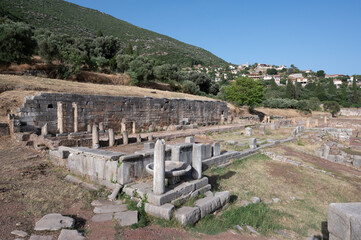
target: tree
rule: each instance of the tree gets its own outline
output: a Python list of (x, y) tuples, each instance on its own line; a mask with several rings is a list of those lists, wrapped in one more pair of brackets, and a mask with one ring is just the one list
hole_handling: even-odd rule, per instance
[(320, 78), (324, 78), (325, 77), (325, 73), (324, 70), (320, 70), (316, 72), (316, 76)]
[(125, 49), (125, 53), (129, 55), (133, 55), (134, 53), (132, 44), (129, 42), (127, 48)]
[(324, 110), (330, 112), (334, 118), (337, 114), (340, 110), (340, 108), (339, 104), (335, 101), (326, 101), (328, 102), (324, 102)]
[(97, 37), (103, 37), (103, 34), (101, 30), (98, 30), (97, 35)]
[(352, 103), (354, 104), (358, 104), (359, 99), (358, 92), (358, 87), (356, 82), (356, 78), (354, 78), (353, 81), (352, 91), (353, 91), (352, 99)]
[(198, 85), (191, 81), (187, 80), (183, 82), (183, 86), (182, 90), (185, 94), (186, 93), (197, 95), (200, 94), (200, 90)]
[(225, 88), (225, 91), (226, 99), (230, 101), (239, 106), (244, 105), (254, 106), (255, 105), (262, 102), (264, 98), (264, 95), (265, 89), (261, 82), (253, 79), (245, 77), (240, 77), (242, 78), (237, 78), (235, 82), (232, 82), (232, 83), (229, 87)]
[(292, 81), (290, 80), (288, 80), (286, 87), (286, 92), (285, 97), (291, 99), (295, 99), (295, 96), (296, 92), (295, 87)]
[(318, 82), (317, 86), (316, 84), (315, 92), (315, 96), (321, 101), (326, 101), (328, 97), (327, 98), (327, 94), (323, 85), (322, 82)]
[(153, 75), (153, 71), (154, 61), (150, 59), (143, 56), (139, 56), (131, 62), (130, 61), (129, 68), (129, 72), (128, 72), (131, 77), (131, 81), (133, 85), (142, 86), (144, 86), (148, 84), (150, 80), (152, 80), (154, 76)]
[(278, 73), (276, 69), (274, 68), (270, 68), (272, 69), (267, 69), (267, 74), (270, 75), (276, 75)]
[(5, 63), (10, 63), (14, 62), (18, 63), (29, 62), (30, 58), (35, 51), (36, 46), (36, 42), (33, 37), (33, 32), (29, 25), (19, 22), (14, 22), (7, 20), (0, 25), (0, 62)]

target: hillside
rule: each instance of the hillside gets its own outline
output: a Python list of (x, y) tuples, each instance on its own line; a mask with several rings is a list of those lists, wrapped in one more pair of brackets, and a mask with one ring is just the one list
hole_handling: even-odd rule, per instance
[(84, 37), (95, 37), (97, 32), (101, 30), (104, 35), (112, 35), (118, 37), (122, 42), (125, 47), (130, 41), (135, 48), (139, 49), (140, 54), (148, 55), (165, 62), (188, 66), (200, 63), (204, 65), (209, 65), (213, 64), (217, 65), (226, 63), (226, 62), (209, 52), (201, 48), (184, 43), (177, 40), (133, 25), (96, 10), (86, 8), (61, 0), (53, 0), (49, 1), (41, 0), (0, 0), (0, 16), (6, 16), (14, 20), (18, 20), (26, 22), (36, 28), (44, 28), (57, 33), (65, 33), (73, 36)]

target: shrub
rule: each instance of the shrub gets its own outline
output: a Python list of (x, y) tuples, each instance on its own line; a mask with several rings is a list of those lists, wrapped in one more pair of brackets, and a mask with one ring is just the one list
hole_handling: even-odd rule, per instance
[(336, 118), (337, 113), (340, 111), (340, 107), (338, 103), (335, 101), (328, 101), (324, 102), (324, 110), (330, 112), (334, 118), (335, 116)]

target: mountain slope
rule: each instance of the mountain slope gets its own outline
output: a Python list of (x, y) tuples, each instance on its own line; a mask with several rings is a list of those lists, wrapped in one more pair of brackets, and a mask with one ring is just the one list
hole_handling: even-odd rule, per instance
[(55, 32), (68, 34), (73, 36), (86, 37), (95, 37), (96, 33), (100, 30), (106, 35), (112, 35), (117, 37), (123, 42), (124, 48), (130, 41), (134, 47), (139, 49), (140, 54), (153, 56), (160, 60), (181, 65), (188, 65), (200, 63), (204, 65), (218, 64), (225, 64), (226, 62), (209, 52), (201, 48), (184, 43), (177, 40), (133, 25), (96, 10), (86, 8), (61, 0), (0, 0), (0, 15), (9, 17), (13, 19), (24, 21), (37, 28), (44, 28)]

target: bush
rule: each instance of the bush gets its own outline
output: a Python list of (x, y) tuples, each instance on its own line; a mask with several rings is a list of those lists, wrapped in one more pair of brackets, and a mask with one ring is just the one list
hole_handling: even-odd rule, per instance
[(291, 108), (296, 109), (297, 107), (298, 101), (293, 99), (289, 99), (275, 98), (272, 98), (268, 99), (263, 102), (264, 106), (264, 107), (275, 108), (283, 108), (281, 109), (287, 108)]
[(31, 28), (26, 24), (19, 22), (6, 21), (0, 25), (0, 62), (6, 63), (10, 63), (14, 62), (18, 63), (29, 62), (30, 58), (34, 52), (36, 47), (36, 42), (33, 38), (33, 32)]
[(264, 95), (265, 89), (261, 82), (245, 77), (241, 77), (243, 78), (239, 78), (228, 87), (225, 90), (225, 95), (227, 100), (232, 102), (234, 104), (239, 106), (244, 105), (253, 106), (257, 104), (261, 103), (264, 98)]
[(201, 94), (200, 93), (200, 89), (198, 85), (191, 81), (187, 80), (183, 82), (183, 92), (186, 93), (197, 95)]
[(334, 101), (326, 101), (328, 102), (324, 102), (324, 110), (330, 112), (334, 118), (335, 116), (336, 118), (337, 113), (340, 111), (340, 107), (338, 103)]

